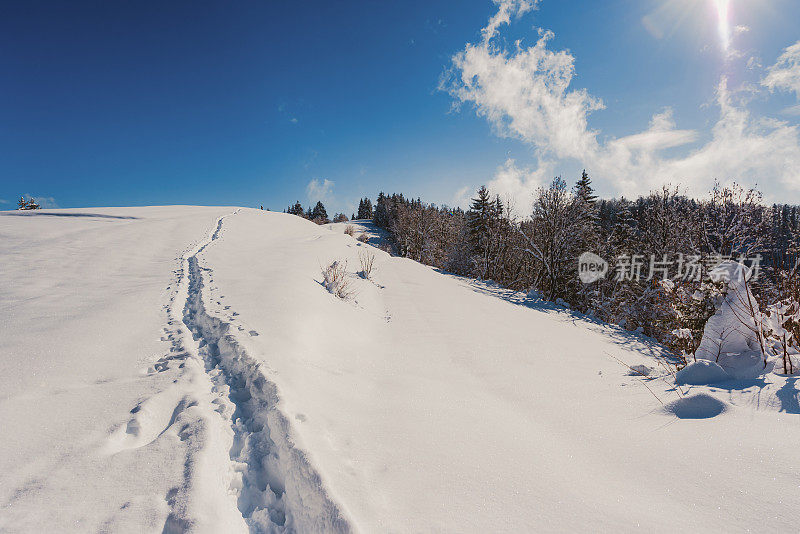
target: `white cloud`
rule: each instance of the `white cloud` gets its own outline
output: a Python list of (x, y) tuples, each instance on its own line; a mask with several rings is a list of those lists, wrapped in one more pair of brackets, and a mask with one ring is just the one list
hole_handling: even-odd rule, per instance
[[(571, 89), (575, 58), (567, 51), (552, 51), (547, 48), (553, 32), (540, 30), (540, 38), (533, 46), (524, 47), (518, 40), (510, 50), (492, 40), (514, 13), (513, 4), (501, 2), (497, 12), (483, 31), (484, 40), (476, 44), (469, 43), (452, 58), (452, 70), (440, 87), (451, 94), (456, 105), (471, 104), (478, 115), (484, 117), (498, 135), (522, 140), (531, 146), (540, 163), (535, 171), (517, 168), (511, 160), (501, 167), (490, 185), (519, 199), (535, 189), (562, 161), (573, 160), (585, 167), (604, 193), (631, 195), (645, 193), (668, 182), (685, 187), (692, 194), (704, 194), (717, 179), (723, 182), (734, 180), (747, 184), (759, 183), (768, 198), (780, 196), (781, 192), (800, 190), (800, 141), (797, 126), (778, 120), (752, 116), (742, 98), (735, 100), (724, 77), (718, 83), (716, 103), (720, 113), (713, 127), (703, 135), (697, 131), (676, 128), (671, 109), (654, 114), (647, 130), (601, 142), (596, 131), (590, 129), (588, 121), (590, 113), (603, 107), (603, 103), (583, 89)], [(786, 50), (763, 83), (770, 88), (788, 88), (800, 93), (800, 42)], [(700, 138), (708, 139), (698, 147)]]
[(313, 179), (307, 184), (306, 191), (308, 201), (315, 204), (317, 201), (321, 201), (325, 204), (330, 204), (334, 201), (333, 192), (333, 188), (335, 184), (332, 180), (325, 179), (322, 181), (318, 179)]
[(553, 177), (553, 164), (549, 162), (540, 162), (539, 166), (535, 169), (524, 167), (518, 167), (514, 159), (508, 158), (504, 164), (498, 167), (494, 176), (487, 186), (491, 193), (499, 195), (512, 210), (515, 215), (525, 217), (531, 212), (534, 194), (539, 188), (546, 185)]
[(766, 87), (773, 91), (776, 90), (781, 90), (795, 93), (798, 99), (800, 99), (800, 40), (796, 43), (786, 48), (778, 59), (776, 63), (767, 69), (767, 76), (760, 82)]
[(753, 56), (747, 59), (746, 65), (747, 69), (752, 70), (761, 69), (764, 67), (761, 63), (761, 59), (755, 56)]
[(588, 129), (587, 117), (590, 112), (602, 108), (603, 104), (583, 90), (568, 90), (574, 74), (574, 57), (565, 51), (553, 52), (547, 49), (548, 42), (554, 35), (549, 31), (542, 31), (535, 45), (525, 48), (518, 41), (511, 52), (485, 41), (477, 45), (470, 44), (453, 57), (454, 73), (459, 72), (441, 85), (459, 102), (473, 104), (478, 114), (486, 118), (498, 135), (518, 138), (534, 146), (542, 153), (552, 153), (557, 157), (577, 157), (593, 149), (595, 144), (595, 133)]
[(485, 43), (494, 38), (500, 26), (510, 23), (511, 17), (519, 17), (536, 8), (539, 0), (493, 0), (498, 6), (498, 11), (489, 21), (486, 27), (482, 29), (482, 33)]
[[(717, 89), (718, 120), (711, 129), (711, 140), (683, 155), (666, 158), (658, 155), (662, 149), (690, 144), (697, 138), (698, 133), (690, 130), (676, 130), (670, 116), (657, 115), (647, 132), (612, 141), (595, 154), (587, 154), (588, 164), (598, 170), (600, 175), (609, 178), (618, 193), (629, 194), (645, 193), (667, 182), (684, 186), (692, 194), (702, 194), (708, 190), (715, 179), (723, 182), (734, 181), (765, 186), (767, 197), (774, 196), (779, 189), (800, 191), (799, 171), (800, 167), (800, 140), (797, 127), (776, 119), (755, 118), (743, 107), (736, 105), (727, 86), (727, 80), (722, 78)], [(631, 151), (631, 139), (636, 148)]]
[(451, 207), (459, 207), (463, 209), (468, 209), (471, 201), (471, 196), (473, 189), (471, 186), (464, 186), (459, 188), (453, 196), (451, 202)]
[(789, 115), (791, 115), (800, 116), (800, 104), (797, 105), (788, 107), (783, 110), (782, 109), (782, 113)]

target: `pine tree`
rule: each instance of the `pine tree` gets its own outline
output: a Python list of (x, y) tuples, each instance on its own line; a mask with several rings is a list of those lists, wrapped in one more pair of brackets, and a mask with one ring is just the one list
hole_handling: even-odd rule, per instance
[(329, 222), (327, 213), (325, 208), (321, 201), (318, 201), (313, 210), (311, 214), (311, 219), (319, 224), (323, 224)]
[(587, 251), (596, 249), (601, 231), (601, 219), (597, 204), (597, 198), (591, 185), (591, 180), (584, 169), (581, 176), (573, 190), (573, 196), (576, 207), (576, 212), (581, 224), (579, 233), (574, 237), (580, 242), (579, 246), (582, 250)]
[(386, 229), (389, 229), (390, 220), (389, 209), (388, 205), (390, 201), (383, 192), (379, 192), (373, 216), (373, 220), (376, 226)]
[(468, 229), (473, 248), (476, 253), (482, 248), (483, 242), (488, 235), (493, 206), (489, 196), (489, 192), (485, 186), (482, 186), (477, 192), (477, 197), (472, 199), (472, 203), (470, 209), (467, 213), (467, 219)]
[(488, 190), (485, 186), (481, 186), (472, 202), (470, 209), (467, 213), (467, 228), (471, 255), (472, 255), (480, 278), (487, 278), (489, 274), (492, 223), (496, 213), (496, 205), (490, 198)]
[(303, 217), (304, 215), (304, 211), (302, 206), (300, 202), (298, 200), (294, 205), (290, 206), (289, 207), (286, 212), (287, 213)]
[(373, 219), (373, 212), (372, 203), (370, 199), (365, 197), (359, 201), (358, 215), (358, 219)]
[(594, 190), (591, 185), (591, 181), (585, 169), (584, 169), (580, 178), (575, 185), (574, 192), (576, 198), (588, 206), (594, 207), (598, 197), (594, 194)]
[(18, 210), (23, 210), (27, 209), (27, 204), (24, 198), (25, 197), (20, 197), (20, 198), (18, 202)]

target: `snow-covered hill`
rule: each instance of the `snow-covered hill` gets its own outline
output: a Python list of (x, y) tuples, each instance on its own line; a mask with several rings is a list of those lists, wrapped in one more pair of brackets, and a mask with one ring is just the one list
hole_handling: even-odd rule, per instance
[[(500, 532), (586, 530), (794, 531), (800, 517), (794, 446), (800, 437), (795, 381), (774, 376), (725, 388), (685, 387), (678, 392), (659, 363), (660, 349), (642, 338), (585, 319), (522, 294), (448, 275), (358, 242), (339, 227), (321, 227), (291, 215), (236, 208), (161, 207), (66, 210), (0, 214), (0, 530), (11, 532), (99, 531), (122, 532)], [(346, 263), (353, 297), (343, 301), (324, 290), (321, 270), (335, 260)], [(359, 254), (376, 255), (371, 280), (358, 277)], [(626, 366), (645, 365), (656, 378), (646, 381)]]

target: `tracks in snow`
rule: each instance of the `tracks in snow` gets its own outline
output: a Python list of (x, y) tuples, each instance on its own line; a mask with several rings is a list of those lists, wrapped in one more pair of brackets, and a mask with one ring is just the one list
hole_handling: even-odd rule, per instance
[[(240, 514), (251, 532), (349, 532), (350, 527), (335, 504), (327, 495), (321, 480), (304, 453), (291, 443), (289, 422), (277, 408), (278, 398), (276, 386), (268, 380), (260, 362), (250, 356), (232, 333), (231, 324), (208, 312), (204, 298), (204, 273), (212, 270), (201, 266), (198, 256), (222, 235), (224, 217), (220, 217), (211, 236), (194, 251), (185, 256), (184, 267), (185, 300), (181, 315), (182, 323), (191, 335), (191, 339), (184, 339), (184, 344), (191, 344), (189, 351), (202, 362), (216, 407), (215, 411), (233, 432), (228, 432), (230, 447), (226, 458), (216, 458), (228, 464), (228, 493), (234, 497)], [(174, 320), (177, 310), (175, 304), (171, 311)]]
[(169, 303), (165, 305), (167, 320), (162, 340), (170, 343), (169, 353), (150, 366), (147, 375), (157, 383), (158, 392), (138, 403), (132, 410), (128, 421), (113, 429), (100, 450), (100, 454), (113, 455), (150, 446), (174, 448), (174, 442), (164, 441), (179, 439), (185, 452), (182, 468), (169, 465), (164, 467), (170, 478), (182, 472), (182, 483), (169, 489), (164, 497), (169, 513), (162, 531), (167, 534), (189, 532), (234, 533), (350, 532), (351, 527), (327, 493), (319, 475), (312, 466), (304, 452), (294, 447), (290, 437), (290, 424), (277, 407), (279, 399), (276, 386), (269, 380), (261, 363), (250, 356), (234, 334), (243, 328), (235, 328), (206, 307), (210, 299), (203, 282), (212, 278), (212, 269), (201, 264), (199, 255), (223, 235), (223, 221), (234, 213), (218, 218), (210, 235), (181, 257), (181, 267), (175, 271), (176, 283)]

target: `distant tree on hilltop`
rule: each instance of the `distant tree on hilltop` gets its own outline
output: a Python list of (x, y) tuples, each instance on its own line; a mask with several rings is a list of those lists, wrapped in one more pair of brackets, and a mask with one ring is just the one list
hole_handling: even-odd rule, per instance
[(318, 224), (325, 224), (329, 222), (327, 212), (322, 202), (318, 201), (311, 213), (310, 219)]
[(298, 200), (294, 205), (290, 206), (289, 207), (286, 212), (290, 214), (291, 214), (303, 217), (304, 215), (304, 210), (300, 202)]
[(30, 198), (25, 202), (24, 197), (20, 197), (18, 204), (18, 210), (36, 210), (41, 208), (40, 205), (36, 204), (34, 199)]
[(357, 217), (359, 219), (373, 219), (373, 210), (372, 203), (370, 199), (366, 197), (360, 200), (359, 205)]

